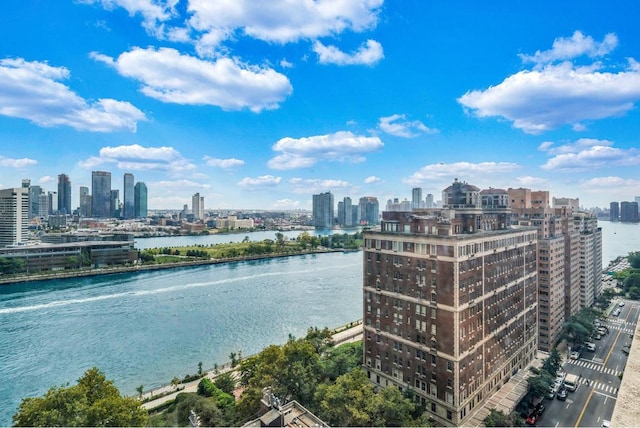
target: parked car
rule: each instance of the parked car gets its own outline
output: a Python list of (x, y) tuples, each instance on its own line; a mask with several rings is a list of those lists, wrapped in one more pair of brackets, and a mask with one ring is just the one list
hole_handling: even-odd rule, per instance
[(608, 328), (605, 326), (600, 326), (597, 331), (600, 335), (604, 336), (608, 332)]
[(581, 354), (581, 352), (576, 350), (577, 351), (572, 351), (570, 355), (570, 358), (576, 360), (580, 358)]
[(556, 397), (558, 400), (565, 401), (567, 397), (568, 393), (566, 389), (565, 388), (561, 388), (557, 393)]
[(620, 301), (618, 304), (619, 307), (622, 307), (626, 304), (622, 301)]
[(596, 333), (594, 337), (595, 340), (601, 340), (602, 336), (600, 333)]
[(592, 352), (596, 350), (596, 346), (595, 343), (590, 342), (586, 342), (585, 345), (587, 350)]

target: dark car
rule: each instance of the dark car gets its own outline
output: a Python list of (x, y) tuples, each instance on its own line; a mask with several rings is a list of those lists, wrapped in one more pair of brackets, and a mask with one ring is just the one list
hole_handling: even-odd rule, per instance
[(565, 388), (561, 388), (563, 389), (559, 390), (556, 396), (557, 399), (563, 401), (565, 401), (567, 397), (568, 393), (566, 389)]
[(540, 416), (540, 414), (533, 412), (535, 413), (532, 413), (527, 417), (526, 422), (529, 425), (535, 425), (538, 420)]

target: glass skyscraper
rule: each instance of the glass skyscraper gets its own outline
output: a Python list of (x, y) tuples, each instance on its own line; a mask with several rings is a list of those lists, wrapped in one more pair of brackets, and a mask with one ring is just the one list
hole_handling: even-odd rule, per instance
[(134, 216), (137, 218), (142, 218), (147, 217), (147, 185), (143, 182), (137, 182), (134, 187)]
[(103, 171), (93, 171), (92, 174), (92, 195), (91, 193), (92, 216), (98, 218), (109, 218), (111, 215), (111, 173)]
[(122, 217), (125, 219), (129, 219), (134, 218), (134, 178), (133, 174), (129, 173), (124, 173), (123, 204), (123, 210)]

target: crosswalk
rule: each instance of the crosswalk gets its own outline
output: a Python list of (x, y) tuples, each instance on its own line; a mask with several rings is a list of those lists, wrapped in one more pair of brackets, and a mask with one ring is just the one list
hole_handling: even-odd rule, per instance
[(567, 363), (574, 365), (582, 367), (588, 369), (600, 372), (614, 376), (618, 376), (622, 373), (613, 369), (602, 367), (602, 365), (594, 362), (582, 360), (571, 360)]
[(579, 382), (582, 385), (586, 385), (589, 387), (593, 388), (597, 391), (604, 393), (608, 395), (616, 396), (618, 389), (609, 385), (600, 382), (594, 381), (590, 381), (587, 379), (582, 378)]

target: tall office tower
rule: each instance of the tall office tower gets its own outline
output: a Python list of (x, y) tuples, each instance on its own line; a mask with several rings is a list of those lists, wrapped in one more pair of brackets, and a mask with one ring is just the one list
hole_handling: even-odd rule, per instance
[(344, 201), (339, 201), (337, 207), (337, 224), (344, 227), (345, 218), (344, 205)]
[(620, 216), (620, 207), (618, 202), (611, 202), (610, 205), (610, 221), (618, 221)]
[(199, 195), (201, 194), (197, 193), (192, 196), (192, 213), (195, 220), (204, 220), (204, 197)]
[(22, 187), (20, 188), (13, 188), (0, 190), (0, 247), (14, 245), (27, 242), (28, 237), (29, 215), (29, 189)]
[(49, 195), (47, 195), (44, 191), (38, 196), (37, 211), (38, 209), (36, 216), (42, 218), (46, 218), (49, 214), (50, 208)]
[(22, 179), (22, 188), (29, 188), (31, 185), (31, 180), (29, 179)]
[(101, 218), (109, 218), (111, 215), (111, 173), (103, 171), (92, 171), (91, 203), (92, 217)]
[(359, 211), (359, 205), (352, 205), (352, 225), (355, 226), (359, 225), (360, 214)]
[(143, 182), (137, 182), (134, 187), (134, 216), (137, 218), (144, 218), (148, 216), (148, 209), (147, 202), (148, 198), (147, 193), (147, 185)]
[(624, 201), (620, 203), (620, 222), (638, 222), (638, 202), (634, 202)]
[(41, 187), (37, 185), (29, 186), (29, 218), (39, 217), (39, 208), (40, 196), (44, 193)]
[(424, 208), (422, 201), (422, 189), (420, 188), (413, 188), (412, 191), (412, 209)]
[(122, 213), (121, 212), (121, 207), (119, 197), (119, 190), (113, 188), (110, 192), (110, 213), (109, 217), (114, 218), (120, 218)]
[(79, 198), (80, 202), (79, 209), (79, 213), (81, 217), (91, 217), (91, 196), (89, 193), (89, 188), (85, 186), (81, 186), (79, 190)]
[(434, 204), (433, 194), (427, 194), (425, 201), (425, 207), (429, 209), (435, 207)]
[(129, 219), (134, 218), (134, 175), (130, 173), (124, 173), (123, 199), (123, 213), (122, 217), (125, 219)]
[(313, 221), (316, 228), (329, 228), (333, 227), (334, 221), (334, 197), (331, 191), (319, 194), (313, 195), (312, 208)]
[(564, 258), (564, 278), (565, 300), (564, 306), (565, 320), (568, 320), (571, 315), (577, 314), (580, 310), (580, 234), (579, 229), (575, 227), (572, 215), (568, 215), (564, 209), (558, 211), (562, 221), (562, 233), (565, 239)]
[(347, 227), (351, 227), (354, 225), (353, 220), (353, 209), (352, 202), (351, 198), (347, 196), (343, 198), (344, 210), (344, 226)]
[(371, 225), (377, 225), (379, 222), (379, 206), (377, 198), (369, 196), (367, 197), (362, 197), (359, 199), (360, 215), (360, 219), (361, 223)]
[(525, 368), (535, 357), (537, 345), (537, 230), (532, 227), (509, 227), (509, 209), (505, 206), (484, 207), (477, 187), (456, 181), (445, 191), (444, 208), (406, 212), (383, 212), (380, 231), (364, 231), (363, 317), (364, 321), (364, 367), (371, 382), (382, 387), (389, 385), (410, 391), (438, 426), (462, 426), (506, 381), (516, 370)]
[(62, 214), (72, 214), (73, 210), (71, 204), (71, 184), (68, 175), (64, 174), (58, 174), (58, 199), (57, 204), (58, 208), (58, 212)]
[(47, 214), (49, 215), (57, 213), (59, 208), (58, 205), (58, 196), (57, 192), (53, 191), (48, 191), (47, 194)]
[(508, 192), (507, 201), (511, 206), (511, 225), (534, 226), (538, 231), (538, 285), (539, 303), (538, 310), (539, 330), (538, 347), (545, 352), (550, 352), (560, 338), (565, 318), (566, 285), (565, 280), (565, 257), (566, 238), (563, 232), (563, 223), (561, 215), (557, 215), (555, 211), (567, 213), (573, 212), (570, 204), (564, 205), (562, 209), (554, 210), (549, 205), (549, 191), (533, 191), (521, 188), (517, 189), (509, 188)]
[(640, 204), (640, 196), (635, 196), (634, 199), (634, 201)]

